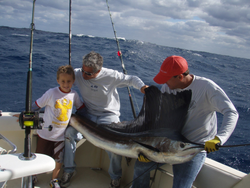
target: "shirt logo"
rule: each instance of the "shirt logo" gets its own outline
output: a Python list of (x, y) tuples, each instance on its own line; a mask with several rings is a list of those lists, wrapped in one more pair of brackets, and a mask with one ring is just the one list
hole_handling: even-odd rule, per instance
[(68, 110), (72, 109), (72, 101), (68, 99), (62, 98), (64, 99), (58, 99), (55, 104), (55, 109), (59, 109), (59, 113), (57, 115), (57, 119), (60, 121), (68, 121), (69, 119), (68, 114)]
[(99, 87), (96, 85), (91, 85), (91, 88), (93, 88), (97, 89)]
[(95, 92), (98, 91), (98, 86), (96, 85), (91, 85), (91, 90)]

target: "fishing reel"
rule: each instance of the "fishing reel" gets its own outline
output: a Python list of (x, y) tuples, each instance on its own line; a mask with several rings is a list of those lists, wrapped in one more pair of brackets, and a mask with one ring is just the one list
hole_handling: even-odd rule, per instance
[(39, 112), (37, 111), (33, 112), (21, 112), (19, 118), (19, 124), (22, 129), (25, 129), (26, 127), (30, 127), (30, 129), (42, 129), (41, 123), (45, 122), (44, 121), (43, 118), (39, 118)]

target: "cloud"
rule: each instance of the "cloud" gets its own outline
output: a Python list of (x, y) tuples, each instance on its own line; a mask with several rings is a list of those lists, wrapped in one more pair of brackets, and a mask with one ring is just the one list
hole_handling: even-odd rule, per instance
[[(209, 0), (205, 1), (191, 0), (113, 0), (109, 0), (109, 5), (112, 17), (118, 36), (128, 39), (132, 39), (154, 43), (166, 46), (182, 48), (193, 50), (204, 51), (233, 56), (250, 58), (249, 50), (250, 44), (249, 30), (250, 24), (250, 0)], [(72, 0), (72, 34), (85, 34), (103, 37), (113, 38), (113, 32), (107, 7), (105, 0)], [(37, 0), (35, 10), (35, 19), (36, 29), (57, 32), (68, 32), (69, 9), (69, 0)], [(32, 6), (32, 0), (0, 0), (0, 25), (15, 27), (29, 27), (31, 22)]]

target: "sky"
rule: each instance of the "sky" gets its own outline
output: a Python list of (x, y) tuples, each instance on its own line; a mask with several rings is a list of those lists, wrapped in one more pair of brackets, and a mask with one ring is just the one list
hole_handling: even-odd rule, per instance
[[(109, 0), (108, 2), (117, 36), (122, 38), (142, 41), (160, 45), (190, 50), (201, 51), (250, 59), (250, 0)], [(114, 38), (114, 34), (106, 2), (106, 0), (72, 0), (71, 27), (72, 34), (81, 34), (101, 37)], [(35, 25), (35, 29), (40, 30), (56, 32), (69, 33), (69, 0), (35, 0), (35, 16), (34, 21)], [(5, 26), (21, 28), (29, 28), (32, 20), (32, 12), (33, 0), (0, 0), (0, 26)]]

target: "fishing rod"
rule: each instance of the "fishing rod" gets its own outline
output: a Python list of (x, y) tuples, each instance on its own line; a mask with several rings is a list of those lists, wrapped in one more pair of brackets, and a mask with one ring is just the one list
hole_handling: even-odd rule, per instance
[(32, 63), (33, 43), (33, 37), (35, 28), (34, 25), (34, 21), (35, 1), (37, 0), (33, 0), (32, 20), (31, 27), (31, 35), (30, 44), (29, 63), (29, 67), (27, 75), (26, 97), (26, 111), (20, 113), (19, 119), (19, 123), (22, 129), (25, 129), (25, 138), (24, 151), (23, 155), (18, 157), (24, 160), (30, 160), (35, 158), (35, 155), (32, 154), (30, 149), (31, 144), (30, 135), (31, 129), (41, 129), (41, 126), (38, 124), (43, 121), (42, 118), (39, 118), (39, 112), (36, 112), (32, 111)]
[(246, 144), (231, 145), (222, 145), (216, 144), (216, 149), (219, 148), (233, 147), (237, 147), (246, 146), (250, 146), (250, 143), (248, 143)]
[[(20, 154), (19, 157), (20, 160), (32, 160), (36, 158), (36, 155), (31, 153), (31, 139), (30, 137), (31, 129), (41, 129), (40, 122), (43, 122), (42, 118), (39, 118), (39, 112), (36, 112), (32, 111), (32, 63), (33, 43), (33, 38), (35, 26), (34, 22), (35, 2), (37, 0), (33, 0), (32, 18), (31, 29), (30, 49), (29, 58), (29, 67), (27, 75), (26, 97), (26, 111), (20, 113), (19, 119), (19, 123), (22, 129), (25, 129), (25, 138), (24, 149), (24, 153)], [(22, 188), (29, 188), (33, 187), (32, 182), (32, 176), (22, 177)]]
[[(35, 158), (36, 156), (31, 154), (31, 141), (30, 137), (31, 129), (32, 128), (38, 127), (39, 117), (38, 113), (33, 112), (31, 111), (32, 105), (32, 61), (33, 43), (34, 23), (34, 19), (35, 1), (37, 0), (33, 0), (32, 20), (31, 27), (31, 37), (30, 44), (29, 63), (29, 67), (27, 75), (26, 99), (26, 111), (20, 113), (19, 119), (19, 123), (22, 129), (25, 129), (25, 138), (24, 149), (24, 153), (19, 155), (19, 159), (24, 160), (31, 160)], [(25, 188), (23, 187), (31, 188), (32, 186), (32, 176), (27, 176), (29, 177), (23, 177), (22, 180), (22, 187)]]
[[(108, 3), (108, 0), (106, 0), (106, 2), (108, 10), (110, 17), (111, 22), (114, 34), (117, 45), (118, 50), (117, 55), (119, 56), (123, 70), (124, 74), (128, 74), (127, 73), (125, 66), (123, 62), (122, 55), (120, 48), (118, 39), (117, 38), (116, 32), (112, 18), (110, 10)], [(127, 87), (128, 92), (131, 106), (134, 118), (136, 118), (136, 114), (132, 98), (131, 94), (130, 89), (131, 88)], [(128, 166), (129, 166), (129, 164), (131, 160), (132, 159), (127, 157), (125, 158)], [(155, 170), (155, 174), (152, 180), (152, 183), (150, 187), (151, 187), (154, 181), (156, 173), (157, 167)], [(143, 172), (145, 173), (148, 171)], [(133, 179), (132, 183), (134, 181)]]
[[(117, 45), (118, 50), (117, 55), (118, 55), (121, 62), (122, 67), (123, 69), (123, 73), (126, 74), (127, 74), (127, 72), (125, 68), (125, 66), (123, 62), (122, 55), (120, 48), (118, 39), (117, 38), (116, 32), (112, 18), (108, 3), (108, 0), (106, 0), (106, 2), (109, 13), (111, 21), (114, 34)], [(135, 110), (134, 105), (131, 94), (130, 89), (131, 88), (127, 87), (130, 101), (131, 106), (134, 118), (136, 118), (136, 114)]]
[[(215, 148), (218, 150), (220, 148), (237, 147), (248, 146), (250, 146), (250, 143), (241, 144), (231, 145), (220, 145), (218, 142), (216, 145), (215, 143)], [(190, 143), (198, 145), (197, 147), (204, 147), (205, 149), (205, 145), (203, 144), (198, 144), (193, 142), (187, 141)]]
[(72, 37), (71, 28), (71, 8), (72, 0), (69, 0), (69, 65), (71, 65), (71, 41)]
[(26, 95), (26, 111), (29, 112), (31, 111), (32, 101), (32, 61), (33, 45), (33, 41), (34, 27), (35, 23), (34, 25), (34, 17), (35, 5), (35, 1), (37, 0), (33, 0), (33, 6), (32, 15), (31, 32), (30, 48), (29, 59), (29, 67), (27, 80)]

